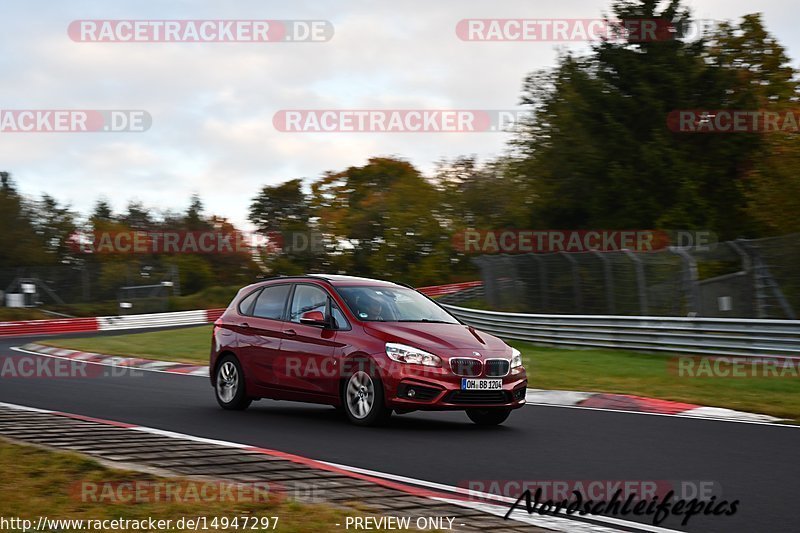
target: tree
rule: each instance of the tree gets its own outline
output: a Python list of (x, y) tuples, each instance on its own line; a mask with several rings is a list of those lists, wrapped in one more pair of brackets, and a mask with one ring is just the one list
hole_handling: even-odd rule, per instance
[(273, 186), (264, 186), (251, 203), (249, 214), (249, 219), (261, 233), (265, 233), (293, 230), (297, 231), (307, 229), (309, 210), (306, 196), (302, 189), (302, 179), (293, 179), (281, 184)]
[(308, 196), (302, 189), (302, 180), (294, 179), (274, 186), (264, 186), (251, 203), (249, 219), (256, 227), (258, 232), (269, 241), (260, 248), (261, 259), (270, 272), (293, 275), (324, 270), (328, 264), (324, 259), (325, 254), (315, 220), (312, 219)]
[[(515, 141), (519, 156), (518, 171), (536, 181), (539, 196), (531, 223), (563, 228), (627, 228), (710, 229), (724, 239), (751, 234), (755, 225), (746, 198), (747, 177), (765, 148), (762, 136), (747, 134), (696, 134), (671, 132), (666, 125), (669, 112), (684, 109), (750, 109), (772, 93), (787, 99), (795, 91), (781, 55), (766, 60), (751, 48), (768, 43), (776, 50), (774, 40), (765, 33), (757, 16), (748, 16), (740, 27), (690, 42), (679, 38), (652, 42), (603, 41), (586, 57), (563, 55), (556, 70), (533, 73), (524, 81), (523, 102), (535, 111), (535, 119)], [(615, 1), (612, 11), (617, 18), (658, 18), (680, 27), (690, 16), (677, 0), (672, 0), (659, 12), (657, 0)], [(765, 89), (762, 82), (775, 86)]]
[(74, 257), (74, 251), (71, 247), (71, 243), (77, 229), (75, 215), (68, 206), (61, 207), (55, 199), (48, 194), (44, 194), (39, 202), (34, 202), (32, 212), (34, 229), (41, 238), (43, 242), (45, 253), (52, 257), (54, 263), (62, 263), (71, 262)]
[(114, 218), (112, 210), (108, 202), (104, 197), (97, 200), (89, 221), (96, 222), (111, 222)]
[(127, 206), (127, 211), (119, 217), (119, 222), (131, 230), (140, 231), (146, 231), (154, 228), (155, 223), (151, 214), (151, 210), (147, 208), (139, 201), (130, 201)]
[(204, 210), (203, 204), (200, 198), (197, 194), (193, 194), (190, 200), (190, 204), (183, 218), (183, 224), (186, 230), (191, 231), (207, 230), (210, 229), (211, 225), (208, 221), (203, 218), (202, 214)]
[(32, 209), (17, 191), (10, 173), (6, 172), (0, 172), (0, 267), (4, 268), (13, 267), (46, 265), (54, 263), (54, 256), (47, 254), (43, 235), (38, 234), (34, 225)]
[(441, 195), (409, 162), (390, 158), (371, 158), (364, 167), (351, 167), (340, 173), (328, 173), (312, 185), (312, 207), (323, 233), (331, 235), (336, 246), (333, 255), (338, 265), (351, 273), (396, 279), (418, 284), (439, 281), (449, 275), (449, 237), (437, 212)]
[[(800, 83), (785, 50), (764, 28), (760, 15), (746, 15), (738, 27), (727, 23), (722, 24), (710, 39), (708, 58), (716, 66), (734, 71), (736, 75), (732, 77), (729, 92), (751, 108), (782, 112), (794, 111), (800, 99)], [(755, 228), (758, 233), (772, 235), (800, 232), (800, 135), (797, 131), (765, 133), (759, 153), (752, 165), (747, 167), (740, 188), (747, 202), (746, 211), (749, 218), (755, 222)]]

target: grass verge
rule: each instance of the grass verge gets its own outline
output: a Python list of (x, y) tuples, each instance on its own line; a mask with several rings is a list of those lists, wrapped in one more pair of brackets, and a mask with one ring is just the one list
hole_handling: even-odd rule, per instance
[(119, 335), (110, 335), (86, 337), (47, 339), (40, 342), (42, 344), (76, 350), (110, 355), (131, 356), (157, 360), (199, 364), (208, 364), (211, 342), (212, 325), (202, 325), (168, 330)]
[(548, 348), (521, 342), (512, 342), (522, 353), (529, 376), (529, 386), (534, 388), (602, 392), (637, 395), (675, 401), (761, 413), (800, 421), (800, 379), (793, 377), (687, 377), (676, 375), (674, 358), (679, 355), (653, 354), (619, 350)]
[[(226, 517), (231, 520), (235, 517), (248, 517), (252, 525), (254, 517), (278, 517), (276, 531), (293, 532), (319, 532), (337, 529), (336, 524), (343, 524), (346, 517), (366, 514), (322, 504), (303, 504), (280, 498), (256, 498), (246, 502), (230, 502), (234, 498), (192, 497), (188, 491), (172, 493), (185, 495), (179, 501), (142, 501), (134, 503), (113, 503), (83, 500), (80, 482), (99, 483), (141, 482), (157, 484), (167, 481), (173, 486), (187, 479), (162, 478), (149, 474), (108, 468), (85, 456), (73, 453), (57, 452), (37, 447), (18, 444), (0, 440), (0, 475), (4, 481), (0, 486), (0, 517), (9, 518), (16, 517), (32, 520), (35, 526), (40, 516), (51, 519), (102, 520), (124, 519), (133, 520), (146, 520), (151, 517), (157, 520), (172, 520), (173, 527), (159, 531), (194, 531), (194, 529), (180, 529), (174, 526), (181, 517), (195, 518), (205, 516), (210, 524), (213, 517)], [(241, 521), (238, 530), (232, 527), (212, 529), (216, 531), (242, 531)], [(91, 529), (95, 531), (118, 531), (115, 529)], [(109, 493), (99, 490), (94, 494), (103, 495)], [(130, 497), (133, 491), (124, 493)]]
[[(800, 380), (796, 377), (755, 377), (741, 378), (679, 377), (670, 367), (672, 355), (651, 354), (620, 350), (548, 348), (520, 342), (510, 342), (521, 351), (529, 374), (529, 386), (535, 388), (590, 391), (637, 395), (676, 401), (762, 413), (800, 421)], [(210, 325), (175, 330), (111, 336), (45, 340), (45, 344), (74, 349), (117, 355), (129, 355), (162, 360), (207, 364), (210, 342)]]

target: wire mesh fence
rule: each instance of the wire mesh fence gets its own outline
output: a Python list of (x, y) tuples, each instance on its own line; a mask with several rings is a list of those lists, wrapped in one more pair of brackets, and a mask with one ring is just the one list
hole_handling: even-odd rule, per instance
[[(179, 293), (179, 272), (175, 265), (157, 265), (134, 261), (97, 264), (88, 262), (62, 265), (0, 269), (0, 304), (13, 305), (18, 302), (25, 306), (77, 304), (91, 302), (134, 300), (146, 301), (155, 308), (162, 309), (167, 296)], [(25, 298), (14, 298), (24, 294)]]
[(483, 283), (482, 299), (474, 305), (498, 310), (550, 314), (622, 315), (651, 316), (690, 316), (795, 319), (800, 304), (800, 233), (775, 238), (729, 241), (697, 248), (671, 248), (650, 252), (619, 251), (571, 253), (562, 252), (478, 256), (474, 261), (480, 270)]

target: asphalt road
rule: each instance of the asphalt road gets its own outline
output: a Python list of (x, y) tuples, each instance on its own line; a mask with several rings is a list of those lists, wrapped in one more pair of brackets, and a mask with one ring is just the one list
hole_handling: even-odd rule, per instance
[[(660, 526), (691, 531), (797, 531), (796, 502), (800, 479), (797, 455), (800, 443), (800, 429), (795, 428), (550, 407), (527, 406), (515, 411), (503, 427), (481, 428), (472, 424), (462, 412), (396, 415), (387, 427), (361, 428), (348, 425), (331, 407), (262, 400), (244, 412), (227, 412), (218, 408), (207, 378), (144, 372), (135, 376), (84, 378), (0, 378), (0, 401), (85, 415), (279, 450), (322, 460), (453, 485), (464, 485), (470, 480), (712, 480), (722, 491), (721, 499), (741, 501), (735, 516), (693, 516), (687, 528), (670, 518)], [(0, 341), (0, 368), (6, 356), (19, 357), (10, 348), (27, 342), (20, 339), (4, 339)]]

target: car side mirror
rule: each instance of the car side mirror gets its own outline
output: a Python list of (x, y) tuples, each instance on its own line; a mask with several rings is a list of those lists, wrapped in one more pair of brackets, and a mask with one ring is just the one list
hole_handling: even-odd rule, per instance
[(300, 323), (307, 325), (327, 327), (329, 324), (325, 318), (322, 312), (318, 311), (309, 311), (302, 314), (300, 318)]

